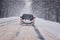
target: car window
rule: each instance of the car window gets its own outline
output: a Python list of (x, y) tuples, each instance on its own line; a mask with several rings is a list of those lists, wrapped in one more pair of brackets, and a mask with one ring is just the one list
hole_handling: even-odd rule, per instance
[(33, 17), (33, 15), (26, 15), (26, 14), (22, 16), (24, 20), (25, 19), (32, 19)]

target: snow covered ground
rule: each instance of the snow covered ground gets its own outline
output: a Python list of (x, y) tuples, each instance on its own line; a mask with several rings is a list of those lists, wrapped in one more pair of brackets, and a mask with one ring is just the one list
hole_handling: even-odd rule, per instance
[[(42, 27), (42, 28), (50, 33), (50, 34), (48, 35), (53, 36), (57, 37), (57, 40), (60, 40), (60, 23), (48, 21), (43, 19), (36, 18), (35, 22), (35, 26), (40, 30), (40, 27)], [(45, 36), (43, 34), (47, 32), (45, 32), (43, 33), (42, 31), (42, 35)], [(44, 34), (47, 35), (49, 34)], [(50, 35), (51, 34), (53, 35)]]
[(13, 20), (19, 18), (17, 17), (9, 17), (7, 18), (0, 18), (0, 24), (5, 22)]
[[(40, 19), (40, 18), (35, 18), (35, 26), (36, 26), (36, 28), (38, 28), (38, 29), (42, 35), (46, 40), (49, 40), (50, 37), (52, 37), (53, 39), (60, 40), (60, 23), (57, 23), (57, 22), (46, 21), (48, 20)], [(15, 20), (15, 19), (19, 19), (19, 17), (9, 17), (9, 18), (2, 18), (0, 19), (0, 25), (1, 23), (4, 23), (8, 21)], [(42, 30), (41, 29), (42, 29)], [(49, 37), (49, 38), (48, 38)], [(47, 39), (48, 38), (48, 39)]]
[(0, 26), (6, 25), (7, 24), (11, 21), (13, 21), (19, 18), (17, 17), (9, 17), (5, 18), (0, 18)]

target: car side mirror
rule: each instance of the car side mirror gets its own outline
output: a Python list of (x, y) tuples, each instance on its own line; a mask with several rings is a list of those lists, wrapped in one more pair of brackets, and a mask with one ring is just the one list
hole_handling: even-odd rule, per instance
[(35, 19), (35, 17), (32, 18)]

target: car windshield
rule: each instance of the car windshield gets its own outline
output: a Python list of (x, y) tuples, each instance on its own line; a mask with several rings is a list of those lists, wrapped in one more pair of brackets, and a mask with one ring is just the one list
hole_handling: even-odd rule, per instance
[(33, 17), (33, 15), (25, 14), (23, 15), (23, 19), (32, 19)]

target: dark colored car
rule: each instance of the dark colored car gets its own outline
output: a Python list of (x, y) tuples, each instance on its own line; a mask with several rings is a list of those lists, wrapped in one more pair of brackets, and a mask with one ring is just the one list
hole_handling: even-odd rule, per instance
[(35, 17), (31, 14), (24, 14), (20, 17), (21, 19), (20, 18), (21, 24), (25, 23), (26, 24), (30, 24), (34, 25), (34, 21)]

